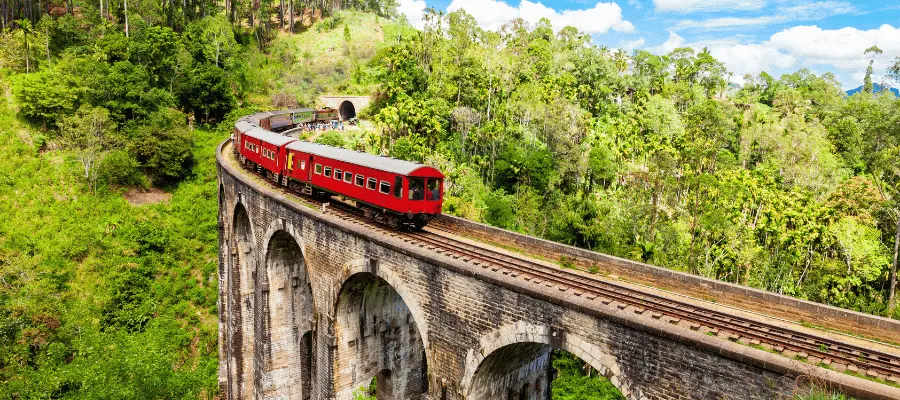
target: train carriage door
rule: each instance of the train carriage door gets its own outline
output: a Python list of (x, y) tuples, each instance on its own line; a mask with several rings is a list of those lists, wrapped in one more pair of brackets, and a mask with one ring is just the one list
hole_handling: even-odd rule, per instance
[(397, 176), (395, 177), (394, 188), (394, 194), (393, 192), (394, 197), (398, 198), (398, 199), (402, 198), (402, 192), (403, 180), (401, 176)]
[(309, 157), (309, 161), (307, 171), (307, 182), (311, 182), (312, 178), (312, 174), (314, 162), (314, 156), (310, 155)]

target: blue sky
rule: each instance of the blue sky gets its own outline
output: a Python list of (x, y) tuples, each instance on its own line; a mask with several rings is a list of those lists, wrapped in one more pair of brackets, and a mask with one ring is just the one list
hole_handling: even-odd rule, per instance
[(705, 46), (733, 72), (733, 81), (741, 83), (743, 74), (766, 71), (776, 76), (806, 67), (817, 73), (833, 72), (846, 90), (860, 85), (869, 59), (863, 52), (868, 46), (877, 45), (885, 52), (875, 62), (875, 81), (880, 82), (890, 61), (900, 56), (900, 2), (883, 0), (868, 1), (816, 0), (600, 0), (433, 0), (400, 0), (400, 9), (415, 26), (419, 20), (423, 6), (452, 11), (465, 8), (485, 29), (496, 29), (507, 21), (519, 17), (533, 23), (542, 17), (548, 17), (556, 29), (572, 25), (591, 35), (595, 44), (629, 50), (642, 49), (661, 54), (683, 46), (699, 49)]

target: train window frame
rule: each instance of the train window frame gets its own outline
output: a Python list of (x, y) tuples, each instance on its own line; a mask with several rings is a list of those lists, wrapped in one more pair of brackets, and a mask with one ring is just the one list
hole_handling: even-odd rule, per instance
[[(390, 194), (391, 192), (391, 184), (387, 181), (381, 180), (378, 189), (379, 193), (386, 194)], [(387, 190), (385, 190), (385, 185), (387, 188)]]
[(322, 173), (322, 165), (320, 164), (315, 164), (314, 169), (314, 173), (318, 175), (321, 175)]
[(343, 179), (345, 183), (352, 183), (353, 179), (353, 173), (349, 171), (344, 171), (344, 179)]
[(356, 186), (363, 187), (365, 186), (365, 177), (361, 174), (355, 174), (355, 182), (354, 182)]
[(395, 178), (393, 190), (393, 195), (395, 198), (402, 199), (403, 190), (402, 186), (403, 179), (402, 177), (398, 175), (399, 176), (395, 176)]
[(333, 174), (333, 179), (338, 180), (336, 181), (341, 181), (343, 177), (343, 171), (340, 169), (335, 168)]
[(332, 167), (326, 166), (324, 168), (323, 175), (330, 178), (332, 175)]
[(368, 178), (366, 187), (370, 190), (376, 190), (377, 184), (377, 179), (375, 178), (369, 177), (371, 178)]
[[(425, 196), (426, 200), (431, 201), (437, 201), (442, 200), (443, 194), (441, 189), (443, 184), (443, 179), (439, 178), (429, 178), (426, 184), (425, 189)], [(431, 186), (433, 182), (436, 182), (436, 187), (432, 189), (428, 187)], [(433, 196), (432, 193), (435, 189), (437, 192), (437, 196)]]

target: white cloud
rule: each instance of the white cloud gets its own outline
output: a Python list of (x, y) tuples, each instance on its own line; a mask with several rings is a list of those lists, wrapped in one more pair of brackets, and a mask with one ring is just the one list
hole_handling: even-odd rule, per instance
[(703, 48), (707, 48), (714, 57), (724, 63), (729, 72), (733, 73), (735, 77), (749, 73), (755, 74), (765, 70), (770, 70), (774, 67), (785, 68), (792, 66), (796, 60), (794, 56), (782, 52), (766, 43), (754, 44), (742, 44), (736, 41), (726, 39), (714, 41), (701, 41), (689, 43), (676, 33), (670, 31), (668, 39), (662, 44), (648, 49), (648, 51), (658, 54), (664, 54), (681, 47), (689, 47), (699, 52)]
[(753, 10), (761, 8), (765, 5), (765, 1), (761, 0), (652, 0), (657, 11), (671, 11), (683, 13), (701, 11), (721, 11), (726, 10), (730, 11), (737, 10)]
[(636, 49), (641, 47), (645, 44), (645, 40), (642, 36), (641, 38), (635, 40), (631, 40), (621, 41), (618, 45), (618, 47), (627, 51), (627, 52), (631, 52)]
[(774, 34), (765, 42), (745, 44), (743, 40), (728, 40), (688, 42), (676, 33), (670, 31), (668, 39), (664, 43), (646, 50), (659, 54), (667, 53), (679, 47), (690, 47), (696, 50), (706, 47), (714, 57), (723, 62), (733, 75), (756, 74), (762, 71), (773, 73), (801, 67), (814, 68), (820, 70), (829, 70), (846, 79), (843, 83), (846, 87), (855, 87), (860, 84), (871, 55), (863, 55), (864, 50), (873, 45), (877, 46), (885, 53), (875, 58), (873, 80), (879, 82), (890, 62), (900, 55), (900, 29), (886, 24), (876, 29), (862, 30), (850, 27), (832, 30), (823, 29), (816, 26), (797, 26), (783, 30)]
[(493, 0), (453, 0), (446, 10), (450, 12), (462, 9), (471, 14), (482, 28), (490, 30), (497, 30), (508, 21), (519, 18), (533, 24), (538, 22), (542, 18), (546, 18), (551, 21), (554, 29), (558, 30), (566, 26), (572, 26), (587, 34), (598, 34), (607, 32), (611, 29), (620, 32), (634, 32), (634, 26), (629, 22), (623, 19), (620, 7), (615, 3), (606, 3), (598, 2), (593, 8), (580, 10), (567, 10), (557, 11), (538, 2), (522, 0), (516, 8), (503, 1)]
[(661, 54), (668, 53), (677, 48), (681, 47), (685, 47), (685, 39), (674, 32), (670, 30), (668, 39), (663, 43), (657, 46), (647, 48), (646, 50), (652, 53)]
[(415, 27), (418, 29), (422, 29), (424, 25), (423, 17), (426, 6), (426, 2), (423, 0), (400, 0), (398, 6), (398, 12), (406, 16), (407, 20)]
[(895, 28), (886, 24), (876, 29), (863, 31), (850, 27), (834, 30), (824, 30), (816, 26), (798, 26), (787, 29), (772, 35), (770, 41), (780, 48), (802, 57), (819, 61), (838, 63), (844, 61), (858, 62), (870, 57), (863, 55), (864, 50), (873, 45), (877, 46), (885, 53), (882, 57), (889, 54), (900, 55), (900, 28)]
[(742, 76), (746, 74), (757, 74), (762, 71), (771, 71), (775, 68), (782, 69), (788, 68), (794, 65), (797, 60), (795, 56), (783, 52), (767, 43), (759, 44), (731, 44), (713, 45), (708, 47), (711, 54), (717, 59), (723, 62), (728, 70), (736, 76)]
[(786, 23), (793, 21), (813, 21), (857, 11), (853, 5), (845, 2), (829, 1), (820, 2), (810, 2), (788, 7), (779, 7), (777, 14), (752, 17), (722, 17), (703, 20), (682, 20), (676, 27), (680, 29), (685, 28), (698, 28), (708, 30), (735, 28)]
[(679, 21), (678, 28), (691, 28), (714, 29), (732, 27), (741, 27), (763, 25), (768, 25), (772, 23), (781, 21), (783, 17), (775, 16), (762, 16), (758, 17), (732, 17), (714, 18), (700, 21), (690, 20)]
[(793, 6), (779, 8), (780, 14), (787, 16), (795, 20), (809, 20), (826, 18), (830, 16), (851, 13), (856, 11), (856, 7), (847, 2), (831, 1), (823, 1), (819, 2), (812, 2), (804, 3)]

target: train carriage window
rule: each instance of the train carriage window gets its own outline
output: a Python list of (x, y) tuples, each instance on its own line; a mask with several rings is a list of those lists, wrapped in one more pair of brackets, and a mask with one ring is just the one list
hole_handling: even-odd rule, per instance
[(425, 186), (423, 178), (409, 177), (409, 194), (408, 196), (409, 200), (424, 200), (424, 192)]
[(335, 169), (334, 172), (334, 179), (339, 181), (342, 179), (343, 175), (343, 174), (342, 170), (338, 169)]
[(351, 183), (353, 178), (353, 173), (349, 172), (350, 171), (345, 171), (344, 174), (344, 182), (349, 183)]
[(355, 178), (355, 182), (356, 186), (360, 186), (360, 187), (364, 186), (365, 179), (363, 175), (359, 174), (356, 174)]
[(394, 187), (394, 191), (393, 195), (398, 199), (402, 198), (402, 177), (398, 176), (395, 177)]
[(380, 183), (379, 190), (380, 193), (389, 194), (390, 192), (391, 187), (389, 182), (385, 181), (381, 181)]
[(325, 166), (327, 167), (324, 167), (324, 176), (327, 177), (331, 177), (332, 175), (332, 169), (333, 168)]
[(441, 183), (441, 179), (429, 179), (427, 183), (427, 200), (440, 200), (441, 195), (440, 191)]
[(374, 178), (368, 178), (367, 183), (367, 188), (371, 190), (375, 190), (377, 185), (377, 180)]
[(301, 168), (300, 168), (301, 170), (305, 170), (306, 162), (305, 160), (301, 160)]
[(315, 164), (314, 169), (315, 174), (321, 174), (322, 172), (322, 165), (320, 164)]

